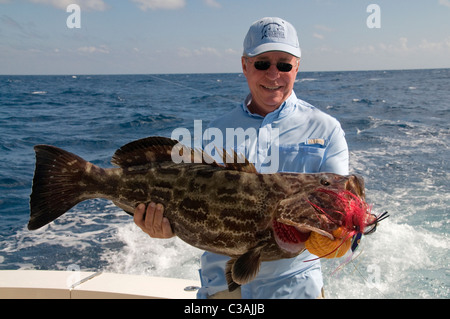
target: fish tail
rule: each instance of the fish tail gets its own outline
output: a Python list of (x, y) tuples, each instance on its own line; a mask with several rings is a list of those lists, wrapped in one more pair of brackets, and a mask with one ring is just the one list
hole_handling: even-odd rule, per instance
[(28, 225), (28, 230), (35, 230), (51, 222), (63, 214), (78, 203), (86, 199), (82, 194), (86, 191), (86, 185), (82, 181), (82, 177), (88, 167), (93, 167), (95, 166), (76, 155), (53, 146), (45, 145), (37, 145), (34, 147), (36, 155), (36, 162), (35, 171), (33, 179), (32, 192), (30, 196), (30, 217)]

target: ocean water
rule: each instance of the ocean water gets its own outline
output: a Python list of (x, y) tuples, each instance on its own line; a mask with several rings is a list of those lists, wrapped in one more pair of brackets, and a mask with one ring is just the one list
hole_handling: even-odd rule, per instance
[[(167, 240), (151, 239), (136, 227), (129, 216), (108, 201), (99, 199), (81, 203), (56, 221), (36, 231), (28, 231), (29, 200), (35, 160), (33, 148), (34, 144), (50, 144), (69, 150), (100, 166), (111, 167), (110, 158), (119, 146), (136, 139), (153, 135), (169, 136), (175, 128), (183, 127), (193, 131), (194, 120), (203, 120), (203, 125), (234, 107), (244, 99), (249, 89), (242, 74), (187, 74), (176, 75), (0, 76), (0, 269), (48, 269), (65, 270), (75, 265), (83, 270), (198, 279), (199, 258), (202, 252), (175, 238)], [(351, 72), (300, 72), (294, 87), (297, 96), (337, 118), (345, 131), (350, 151), (350, 170), (365, 177), (367, 199), (377, 214), (388, 210), (391, 217), (381, 222), (375, 234), (364, 237), (360, 249), (353, 259), (322, 260), (326, 297), (331, 298), (450, 298), (449, 222), (450, 188), (449, 146), (450, 126), (450, 69), (422, 70)]]

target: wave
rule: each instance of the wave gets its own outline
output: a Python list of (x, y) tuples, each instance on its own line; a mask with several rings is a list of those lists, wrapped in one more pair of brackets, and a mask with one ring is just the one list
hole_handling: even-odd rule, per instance
[(300, 79), (296, 79), (295, 82), (296, 83), (308, 82), (313, 81), (317, 81), (317, 79), (315, 78), (298, 78)]
[(353, 97), (352, 102), (356, 103), (360, 103), (370, 105), (377, 103), (386, 103), (386, 100), (382, 99), (378, 99), (360, 98), (354, 98)]
[[(0, 269), (65, 269), (72, 264), (78, 264), (82, 270), (104, 270), (116, 272), (198, 279), (197, 271), (201, 252), (176, 239), (166, 241), (152, 240), (135, 226), (131, 218), (108, 201), (94, 200), (81, 203), (44, 229), (32, 233), (25, 228), (30, 213), (28, 205), (34, 166), (33, 144), (50, 144), (62, 147), (107, 168), (112, 155), (117, 148), (130, 141), (150, 135), (169, 136), (174, 128), (185, 127), (192, 131), (193, 120), (209, 120), (235, 107), (234, 99), (242, 102), (249, 90), (242, 74), (219, 75), (196, 75), (181, 75), (159, 76), (168, 81), (148, 80), (149, 76), (80, 76), (75, 80), (69, 76), (27, 77), (0, 77), (0, 158)], [(449, 297), (448, 246), (450, 193), (448, 186), (450, 175), (448, 168), (449, 148), (448, 106), (443, 102), (448, 100), (447, 82), (450, 69), (436, 71), (340, 72), (319, 72), (303, 73), (304, 80), (297, 80), (296, 95), (337, 118), (345, 131), (350, 151), (350, 170), (365, 177), (367, 201), (372, 204), (375, 212), (390, 211), (391, 217), (381, 223), (376, 233), (363, 239), (359, 258), (334, 274), (342, 261), (323, 260), (326, 296), (340, 298), (360, 298)], [(48, 92), (44, 94), (30, 94), (33, 92)]]
[[(376, 232), (372, 235), (363, 237), (359, 253), (355, 253), (355, 260), (340, 268), (338, 272), (334, 273), (337, 268), (341, 266), (338, 261), (326, 261), (322, 262), (325, 278), (325, 291), (330, 298), (366, 298), (370, 299), (383, 298), (448, 298), (450, 294), (450, 286), (442, 286), (442, 272), (446, 268), (446, 255), (450, 246), (448, 239), (441, 235), (437, 235), (419, 226), (411, 226), (406, 224), (391, 222), (390, 218), (381, 222)], [(438, 295), (432, 292), (436, 290), (440, 291)], [(341, 289), (346, 286), (349, 289)]]
[(153, 239), (143, 232), (133, 223), (126, 223), (128, 224), (117, 225), (116, 235), (118, 241), (124, 245), (120, 251), (113, 249), (107, 249), (102, 253), (101, 258), (107, 264), (104, 269), (109, 272), (131, 274), (154, 276), (170, 277), (186, 279), (198, 280), (198, 269), (200, 265), (200, 257), (203, 251), (196, 248), (185, 243), (176, 237), (171, 239), (162, 240), (158, 239)]

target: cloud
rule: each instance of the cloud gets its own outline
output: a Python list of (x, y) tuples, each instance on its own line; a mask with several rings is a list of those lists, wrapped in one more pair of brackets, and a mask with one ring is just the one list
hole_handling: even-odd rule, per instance
[[(104, 11), (108, 9), (108, 5), (102, 0), (26, 0), (29, 2), (37, 4), (50, 5), (56, 8), (65, 10), (69, 4), (78, 4), (82, 10), (91, 11)], [(149, 9), (154, 10), (162, 9), (171, 10), (175, 10), (180, 9), (186, 6), (186, 0), (129, 0), (137, 5), (139, 9), (145, 11)], [(220, 8), (223, 6), (216, 0), (203, 0), (203, 3), (207, 6), (215, 8)], [(11, 0), (0, 0), (0, 4), (11, 3)]]
[(436, 54), (446, 53), (450, 53), (450, 36), (440, 41), (434, 42), (426, 39), (422, 39), (420, 43), (416, 45), (408, 45), (408, 39), (405, 37), (400, 37), (397, 42), (391, 43), (379, 43), (375, 45), (373, 44), (365, 46), (355, 47), (351, 49), (351, 52), (355, 54), (402, 54), (421, 54), (426, 52)]
[(86, 46), (78, 48), (77, 51), (83, 53), (91, 54), (96, 53), (109, 54), (110, 52), (107, 46), (103, 45), (98, 46), (100, 47), (90, 46)]
[(330, 32), (334, 31), (333, 29), (328, 27), (324, 25), (314, 25), (314, 28), (321, 31), (326, 32)]
[(210, 7), (219, 8), (221, 8), (222, 7), (220, 3), (219, 3), (215, 0), (203, 0), (206, 5)]
[(27, 0), (32, 3), (50, 5), (60, 9), (66, 9), (68, 5), (73, 4), (78, 4), (82, 10), (93, 11), (105, 11), (108, 7), (104, 1), (102, 0)]
[(318, 39), (321, 40), (325, 39), (325, 35), (322, 33), (328, 33), (333, 31), (333, 29), (328, 27), (324, 25), (322, 25), (316, 24), (315, 26), (314, 24), (314, 29), (321, 31), (319, 32), (321, 33), (315, 32), (313, 32), (313, 37)]
[(387, 53), (391, 54), (406, 53), (410, 52), (415, 49), (408, 47), (408, 39), (405, 37), (400, 37), (397, 42), (393, 43), (385, 43), (381, 42), (376, 45), (373, 44), (365, 46), (355, 47), (351, 49), (351, 52), (355, 54), (364, 54)]
[(234, 49), (230, 48), (229, 48), (225, 50), (225, 53), (231, 55), (236, 55), (240, 57), (241, 53), (240, 55), (240, 52)]
[(177, 53), (179, 57), (208, 56), (215, 56), (220, 57), (221, 53), (217, 49), (210, 47), (200, 47), (202, 48), (192, 50), (184, 47), (179, 47)]
[(237, 57), (237, 60), (240, 56), (240, 53), (234, 49), (230, 48), (222, 50), (217, 49), (212, 47), (203, 47), (196, 49), (191, 49), (184, 47), (179, 47), (177, 50), (177, 56), (182, 58), (201, 57), (209, 57), (222, 58), (227, 56), (230, 57)]
[(221, 54), (217, 49), (210, 47), (202, 47), (202, 48), (194, 50), (194, 54), (198, 56), (207, 55), (221, 56)]
[(439, 4), (450, 8), (450, 0), (439, 0)]
[(178, 56), (184, 58), (193, 56), (192, 55), (192, 51), (187, 48), (183, 47), (179, 47), (181, 48), (178, 48), (177, 53)]
[(173, 10), (183, 8), (186, 4), (185, 0), (130, 0), (135, 3), (136, 3), (141, 10), (145, 11), (148, 9), (155, 10), (160, 9), (164, 9)]
[(313, 33), (313, 37), (318, 39), (323, 40), (324, 38), (325, 37), (321, 34), (319, 34), (315, 32)]
[(384, 51), (390, 52), (393, 53), (407, 52), (411, 50), (410, 49), (408, 46), (408, 39), (405, 37), (400, 37), (398, 43), (390, 44), (388, 44), (380, 43), (380, 48)]
[[(186, 6), (186, 0), (130, 0), (135, 3), (136, 3), (141, 10), (146, 11), (147, 9), (156, 10), (160, 9), (173, 10), (180, 9)], [(215, 8), (220, 8), (223, 6), (216, 0), (203, 0), (204, 4), (207, 6)]]
[(372, 54), (376, 53), (377, 48), (373, 45), (369, 45), (365, 46), (355, 47), (351, 49), (351, 53), (356, 54)]
[(422, 39), (422, 40), (418, 47), (423, 50), (429, 51), (432, 52), (436, 52), (446, 50), (450, 50), (450, 36), (442, 41), (438, 42), (431, 42), (426, 39)]

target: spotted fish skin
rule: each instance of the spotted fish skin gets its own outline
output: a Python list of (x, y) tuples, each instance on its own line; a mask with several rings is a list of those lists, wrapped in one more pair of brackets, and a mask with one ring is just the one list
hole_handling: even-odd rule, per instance
[[(53, 146), (35, 145), (36, 165), (30, 202), (30, 217), (28, 228), (32, 230), (39, 228), (59, 217), (79, 202), (95, 198), (107, 198), (131, 215), (139, 203), (158, 202), (165, 206), (165, 215), (169, 220), (174, 233), (185, 242), (198, 248), (232, 257), (227, 266), (227, 276), (230, 290), (250, 281), (257, 275), (261, 261), (295, 257), (305, 249), (300, 235), (314, 231), (332, 238), (331, 232), (339, 226), (327, 216), (321, 215), (309, 203), (316, 197), (318, 201), (327, 202), (315, 190), (322, 188), (333, 190), (347, 190), (364, 199), (364, 187), (361, 178), (354, 176), (344, 176), (328, 173), (306, 174), (290, 173), (258, 174), (251, 163), (220, 165), (211, 161), (199, 163), (174, 163), (171, 157), (174, 151), (192, 160), (196, 152), (181, 146), (177, 141), (161, 137), (151, 137), (129, 143), (117, 150), (111, 162), (120, 167), (110, 168), (101, 168), (73, 154)], [(273, 225), (285, 225), (280, 228)]]

